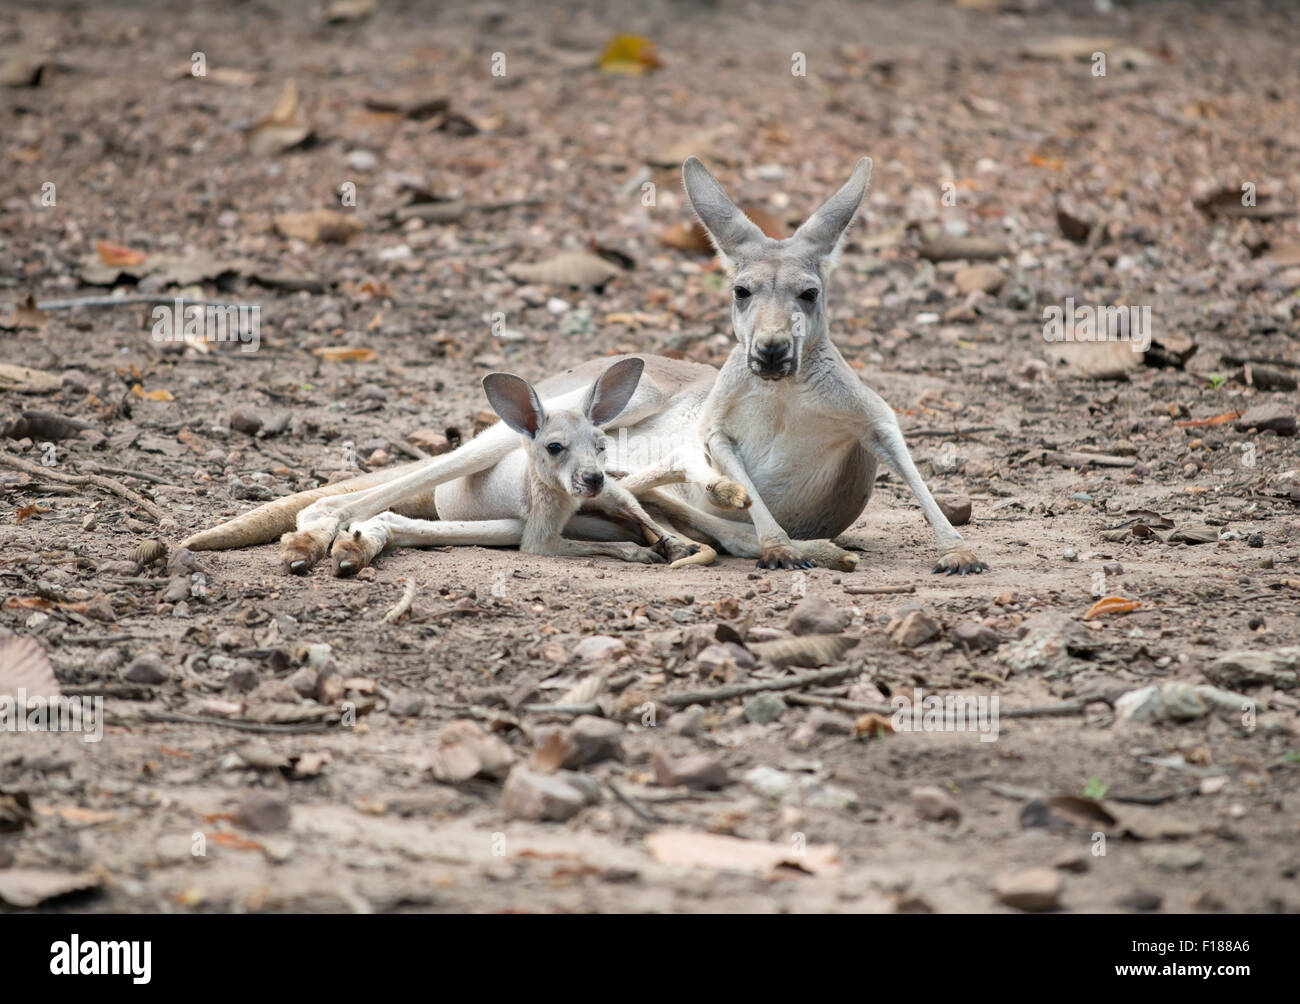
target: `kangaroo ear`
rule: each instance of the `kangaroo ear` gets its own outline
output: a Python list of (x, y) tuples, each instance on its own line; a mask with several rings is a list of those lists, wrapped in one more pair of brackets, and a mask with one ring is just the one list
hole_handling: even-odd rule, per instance
[(683, 164), (683, 180), (688, 197), (696, 214), (722, 259), (723, 266), (730, 270), (734, 259), (742, 254), (746, 247), (759, 246), (770, 240), (729, 198), (723, 188), (696, 157), (690, 157)]
[(510, 428), (532, 439), (536, 437), (538, 431), (545, 420), (545, 412), (540, 401), (531, 385), (520, 377), (505, 373), (491, 373), (483, 378), (483, 386), (490, 404), (494, 410)]
[(824, 279), (836, 264), (845, 233), (855, 217), (868, 188), (872, 167), (872, 159), (863, 157), (857, 164), (849, 180), (798, 229), (792, 240), (806, 246), (817, 259)]
[(584, 412), (595, 426), (602, 427), (613, 420), (622, 412), (634, 393), (644, 368), (644, 361), (636, 356), (616, 362), (606, 369), (594, 384), (584, 406)]

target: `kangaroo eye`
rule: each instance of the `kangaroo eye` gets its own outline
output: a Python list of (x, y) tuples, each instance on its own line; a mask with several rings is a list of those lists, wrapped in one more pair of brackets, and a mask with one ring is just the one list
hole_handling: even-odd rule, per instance
[(816, 301), (818, 294), (818, 290), (815, 288), (809, 288), (799, 294), (799, 299), (811, 303)]
[(736, 299), (741, 300), (747, 299), (751, 296), (751, 292), (746, 288), (742, 286), (737, 286), (733, 288)]
[(564, 451), (564, 446), (556, 441), (548, 444), (546, 448), (548, 453), (553, 456), (558, 455)]

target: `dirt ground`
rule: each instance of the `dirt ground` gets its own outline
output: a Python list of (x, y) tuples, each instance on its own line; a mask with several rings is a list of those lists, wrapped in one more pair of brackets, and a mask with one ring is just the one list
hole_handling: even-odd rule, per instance
[[(37, 86), (0, 88), (0, 300), (173, 295), (259, 305), (258, 347), (156, 341), (152, 303), (0, 312), (0, 360), (54, 375), (44, 394), (2, 389), (3, 453), (52, 473), (0, 466), (0, 631), (38, 641), (66, 694), (105, 697), (104, 736), (0, 733), (0, 907), (88, 911), (963, 912), (1018, 909), (1280, 912), (1300, 909), (1300, 651), (1235, 661), (1224, 653), (1295, 647), (1300, 623), (1300, 450), (1297, 445), (1300, 136), (1300, 11), (1287, 4), (1007, 4), (549, 3), (533, 7), (380, 3), (371, 16), (326, 24), (316, 3), (7, 4), (0, 12), (0, 49), (43, 66)], [(484, 373), (501, 368), (532, 378), (610, 352), (665, 352), (719, 365), (731, 346), (727, 280), (708, 254), (679, 247), (690, 219), (676, 164), (699, 154), (739, 203), (796, 226), (869, 154), (872, 189), (828, 293), (832, 338), (863, 379), (895, 406), (919, 467), (936, 494), (969, 497), (973, 516), (962, 532), (992, 571), (965, 578), (932, 576), (934, 537), (899, 479), (887, 475), (843, 543), (860, 553), (858, 570), (762, 571), (738, 557), (680, 570), (474, 548), (389, 553), (359, 580), (283, 574), (273, 546), (194, 554), (196, 579), (174, 549), (181, 539), (270, 498), (407, 458), (401, 444), (473, 435)], [(812, 672), (757, 664), (746, 646), (782, 637), (806, 597), (856, 642), (818, 683), (680, 708), (673, 695)], [(999, 698), (997, 742), (966, 731), (891, 731), (866, 713), (914, 691)], [(1066, 302), (1151, 307), (1152, 350), (1045, 342), (1044, 310)], [(1178, 721), (1129, 719), (1125, 693), (1176, 681), (1231, 691), (1226, 712), (1194, 708)], [(600, 289), (518, 280), (506, 268), (594, 247), (622, 264)], [(662, 65), (639, 75), (602, 71), (596, 60), (618, 33), (653, 39)], [(564, 820), (521, 819), (488, 760), (507, 757)], [(989, 270), (924, 257), (942, 237), (1003, 243)], [(119, 494), (53, 477), (97, 472), (156, 505), (163, 522)], [(568, 741), (585, 781), (537, 779)], [(624, 726), (615, 737), (569, 713), (533, 709), (564, 700)], [(477, 745), (486, 772), (462, 781), (450, 761)], [(1136, 610), (1083, 618), (1102, 595), (1139, 601)], [(133, 553), (150, 538), (167, 544), (168, 558), (141, 567)], [(283, 215), (326, 209), (343, 214), (299, 229)], [(409, 616), (383, 622), (410, 582), (417, 588)], [(447, 747), (469, 720), (492, 736)], [(1267, 405), (1263, 430), (1235, 415)]]

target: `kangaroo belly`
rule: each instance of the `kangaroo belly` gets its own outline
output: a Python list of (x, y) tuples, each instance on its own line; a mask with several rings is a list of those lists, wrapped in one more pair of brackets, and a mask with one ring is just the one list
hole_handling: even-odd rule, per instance
[(854, 444), (844, 450), (824, 458), (817, 455), (816, 447), (808, 448), (796, 470), (778, 469), (770, 472), (760, 469), (750, 472), (756, 488), (777, 521), (792, 539), (814, 539), (834, 537), (848, 529), (858, 517), (869, 500), (876, 472), (876, 458), (860, 445)]
[(443, 520), (479, 520), (523, 518), (527, 513), (527, 456), (521, 447), (489, 469), (439, 485), (435, 493), (437, 517)]

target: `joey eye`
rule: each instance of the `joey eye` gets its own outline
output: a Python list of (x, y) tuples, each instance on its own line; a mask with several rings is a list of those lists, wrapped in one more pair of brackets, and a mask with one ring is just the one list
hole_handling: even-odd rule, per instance
[(734, 295), (737, 300), (743, 300), (748, 298), (751, 296), (751, 292), (746, 288), (742, 286), (736, 286), (734, 289)]
[(800, 293), (798, 298), (803, 301), (811, 303), (816, 301), (818, 294), (818, 288), (809, 288)]
[(548, 453), (553, 456), (557, 456), (564, 451), (565, 447), (561, 444), (557, 442), (553, 442), (548, 444), (546, 448)]

